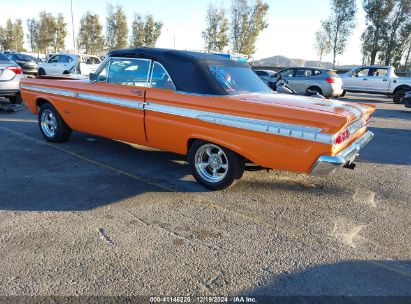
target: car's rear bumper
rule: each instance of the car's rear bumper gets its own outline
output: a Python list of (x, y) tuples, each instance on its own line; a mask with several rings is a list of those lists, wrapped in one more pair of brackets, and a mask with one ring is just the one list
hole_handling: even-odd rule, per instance
[(373, 132), (368, 131), (357, 139), (350, 145), (342, 151), (335, 156), (323, 155), (319, 157), (310, 173), (311, 175), (320, 176), (327, 175), (332, 173), (338, 168), (345, 167), (349, 167), (354, 162), (355, 158), (359, 155), (359, 151), (367, 144), (369, 143), (374, 136)]

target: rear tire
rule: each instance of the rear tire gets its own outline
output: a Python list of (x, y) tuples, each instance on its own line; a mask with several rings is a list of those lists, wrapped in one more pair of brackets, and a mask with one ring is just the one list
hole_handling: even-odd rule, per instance
[(47, 74), (46, 73), (44, 69), (43, 68), (39, 68), (38, 70), (38, 74), (39, 76), (43, 76)]
[(17, 95), (8, 97), (9, 100), (11, 104), (21, 104), (23, 101), (21, 96), (20, 93), (18, 94)]
[(400, 89), (393, 95), (393, 99), (394, 103), (399, 104), (401, 103), (401, 98), (404, 97), (406, 92), (410, 90), (404, 89)]
[(61, 117), (55, 108), (49, 103), (44, 103), (40, 108), (38, 116), (38, 120), (40, 131), (45, 139), (48, 141), (57, 143), (66, 141), (70, 136), (72, 131), (67, 125)]
[(345, 96), (347, 92), (344, 90), (343, 90), (342, 94), (338, 97), (345, 97)]
[(224, 147), (208, 142), (201, 140), (196, 140), (191, 146), (188, 157), (190, 169), (196, 181), (208, 189), (213, 191), (225, 189), (233, 185), (235, 181), (241, 178), (244, 172), (244, 159), (236, 153)]
[(316, 92), (317, 93), (323, 96), (322, 90), (320, 88), (316, 87), (311, 87), (307, 89), (306, 92), (308, 95), (308, 91)]

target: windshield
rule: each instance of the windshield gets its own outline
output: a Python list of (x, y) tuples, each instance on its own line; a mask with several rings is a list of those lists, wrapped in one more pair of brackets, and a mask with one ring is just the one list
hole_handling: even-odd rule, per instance
[(271, 92), (267, 85), (249, 68), (245, 67), (227, 66), (210, 66), (209, 69), (211, 73), (218, 82), (223, 89), (229, 94), (249, 93), (266, 92)]
[(1, 61), (5, 62), (3, 61), (8, 62), (10, 61), (4, 54), (0, 53), (0, 61)]
[(34, 57), (29, 55), (24, 54), (20, 54), (20, 53), (18, 54), (14, 54), (16, 55), (18, 59), (25, 61), (35, 61), (38, 60)]

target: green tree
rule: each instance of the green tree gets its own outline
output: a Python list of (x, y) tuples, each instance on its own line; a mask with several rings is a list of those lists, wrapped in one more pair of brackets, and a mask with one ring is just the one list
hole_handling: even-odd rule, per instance
[(249, 4), (248, 0), (233, 0), (231, 10), (231, 42), (234, 52), (245, 54), (250, 57), (255, 51), (255, 44), (259, 34), (263, 30), (269, 26), (265, 20), (265, 17), (268, 11), (269, 6), (261, 0), (255, 0), (253, 3)]
[(84, 49), (87, 54), (94, 54), (99, 51), (103, 50), (104, 46), (104, 39), (102, 35), (102, 26), (99, 20), (99, 16), (96, 14), (92, 14), (88, 12), (80, 19), (80, 27), (78, 37), (78, 43), (79, 47)]
[(3, 51), (4, 49), (4, 45), (6, 41), (6, 33), (5, 29), (1, 26), (0, 27), (0, 50)]
[(214, 51), (221, 52), (227, 46), (229, 42), (228, 31), (228, 20), (226, 17), (224, 8), (219, 9), (210, 3), (207, 11), (206, 20), (207, 25), (206, 29), (202, 32), (202, 36), (204, 40), (205, 44), (205, 49), (208, 51)]
[(23, 51), (25, 51), (24, 44), (24, 35), (23, 24), (21, 19), (17, 19), (14, 24), (14, 50), (18, 52)]
[(154, 19), (152, 15), (147, 15), (145, 19), (145, 25), (144, 29), (145, 35), (145, 46), (150, 47), (155, 47), (155, 45), (158, 39), (161, 34), (161, 30), (163, 26), (163, 23), (159, 21), (154, 21)]
[(32, 52), (38, 52), (39, 46), (38, 46), (40, 34), (39, 29), (40, 26), (39, 21), (34, 18), (30, 18), (26, 20), (26, 23), (28, 31), (27, 35), (26, 35), (29, 42), (30, 48)]
[[(374, 65), (376, 61), (378, 53), (381, 52), (384, 38), (384, 33), (386, 33), (388, 26), (388, 18), (393, 9), (394, 5), (394, 0), (364, 0), (363, 4), (363, 8), (366, 14), (366, 24), (367, 28), (362, 35), (362, 50), (364, 58), (363, 62), (369, 62), (369, 64)], [(365, 60), (368, 58), (370, 60)]]
[(53, 45), (54, 51), (61, 50), (65, 48), (65, 38), (67, 35), (67, 27), (66, 29), (67, 24), (64, 19), (63, 14), (59, 13), (55, 23), (55, 27)]
[(55, 19), (50, 13), (46, 13), (45, 11), (41, 11), (39, 17), (39, 35), (38, 46), (39, 52), (48, 52), (48, 48), (54, 46), (56, 27), (57, 29), (57, 23)]
[(128, 30), (126, 16), (122, 7), (118, 5), (114, 8), (112, 4), (108, 4), (107, 10), (106, 27), (106, 45), (109, 50), (125, 48), (127, 45)]
[(19, 51), (24, 51), (24, 35), (22, 23), (22, 19), (18, 19), (14, 22), (9, 18), (6, 22), (5, 28), (2, 28), (0, 41), (2, 46), (2, 49), (6, 50)]
[(314, 49), (316, 50), (319, 57), (319, 60), (322, 61), (323, 56), (329, 54), (331, 51), (331, 47), (330, 42), (328, 39), (328, 37), (324, 31), (320, 30), (315, 33), (315, 38)]
[(400, 52), (406, 39), (407, 32), (407, 28), (411, 23), (411, 4), (409, 0), (395, 0), (394, 4), (394, 8), (391, 15), (388, 19), (388, 28), (384, 36), (383, 41), (383, 52), (379, 58), (387, 65), (393, 64), (398, 58)]
[(135, 13), (134, 18), (134, 19), (132, 23), (132, 36), (130, 42), (130, 46), (135, 47), (143, 47), (145, 44), (145, 33), (144, 31), (145, 25), (141, 15)]
[(336, 67), (336, 56), (344, 53), (346, 47), (347, 41), (351, 34), (355, 26), (355, 21), (356, 7), (355, 0), (331, 0), (331, 13), (330, 17), (326, 20), (321, 22), (323, 31), (327, 34), (327, 38), (330, 43), (331, 50), (333, 55), (333, 66)]
[(130, 46), (137, 47), (144, 47), (142, 46), (150, 47), (154, 47), (161, 33), (161, 30), (163, 26), (163, 23), (159, 21), (155, 21), (153, 15), (147, 15), (144, 20), (141, 15), (135, 13), (134, 18), (132, 25), (132, 35), (130, 41)]

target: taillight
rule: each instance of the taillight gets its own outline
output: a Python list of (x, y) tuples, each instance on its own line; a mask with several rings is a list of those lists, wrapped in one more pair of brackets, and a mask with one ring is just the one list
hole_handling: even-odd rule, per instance
[(14, 72), (16, 74), (20, 74), (22, 73), (22, 69), (19, 67), (9, 66), (11, 67), (6, 67), (5, 70), (10, 70)]
[(371, 121), (371, 116), (368, 116), (365, 120), (365, 124), (367, 127), (370, 123)]
[(350, 132), (347, 130), (344, 131), (340, 133), (339, 133), (335, 139), (335, 144), (341, 144), (345, 142), (345, 141), (349, 139), (350, 135)]
[(331, 78), (326, 78), (326, 81), (331, 84), (335, 83), (335, 79), (330, 77)]

